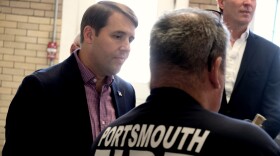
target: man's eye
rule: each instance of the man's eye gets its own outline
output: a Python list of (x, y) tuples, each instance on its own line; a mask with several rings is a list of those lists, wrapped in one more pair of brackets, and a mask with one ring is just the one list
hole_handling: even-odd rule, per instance
[(119, 35), (115, 35), (116, 38), (121, 38), (121, 36)]
[(117, 39), (121, 39), (122, 37), (122, 35), (113, 35), (113, 37)]
[(134, 39), (134, 37), (130, 37), (129, 40), (130, 44)]

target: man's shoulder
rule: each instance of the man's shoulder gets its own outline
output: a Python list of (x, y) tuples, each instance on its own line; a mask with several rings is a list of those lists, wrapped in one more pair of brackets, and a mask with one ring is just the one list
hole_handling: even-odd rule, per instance
[(274, 48), (278, 48), (279, 50), (279, 46), (274, 43), (271, 41), (251, 31), (250, 30), (249, 38), (248, 36), (248, 41), (252, 41), (257, 42), (258, 45), (266, 45), (268, 47)]
[(122, 85), (127, 86), (132, 86), (132, 84), (126, 80), (117, 75), (114, 75), (114, 83), (116, 83), (117, 85), (121, 85), (124, 86)]
[(50, 85), (54, 83), (55, 85), (59, 85), (61, 82), (65, 82), (68, 79), (75, 79), (79, 73), (78, 67), (77, 66), (75, 70), (74, 68), (75, 64), (72, 63), (72, 66), (70, 65), (71, 63), (70, 62), (65, 60), (65, 61), (62, 62), (48, 67), (35, 70), (34, 72), (26, 76), (25, 79), (27, 79), (33, 82), (35, 82), (37, 81), (43, 84)]
[(263, 129), (256, 125), (248, 121), (236, 119), (229, 117), (224, 117), (222, 122), (223, 124), (223, 126), (219, 127), (220, 130), (222, 135), (225, 135), (225, 138), (232, 139), (237, 141), (246, 143), (247, 141), (247, 144), (257, 144), (261, 147), (264, 142), (265, 142), (268, 144), (270, 144), (275, 145), (273, 140)]

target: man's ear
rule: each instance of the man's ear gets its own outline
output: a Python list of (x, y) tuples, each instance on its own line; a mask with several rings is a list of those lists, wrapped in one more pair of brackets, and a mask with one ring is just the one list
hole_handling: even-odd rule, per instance
[(92, 43), (93, 37), (95, 34), (95, 32), (93, 28), (89, 26), (85, 26), (84, 31), (83, 29), (84, 41), (86, 43)]
[(211, 69), (211, 71), (209, 73), (209, 77), (210, 81), (214, 88), (220, 88), (221, 86), (221, 84), (220, 77), (222, 73), (220, 72), (222, 72), (221, 69), (222, 59), (221, 57), (217, 57), (213, 63)]
[(217, 7), (223, 10), (224, 8), (224, 0), (217, 0)]

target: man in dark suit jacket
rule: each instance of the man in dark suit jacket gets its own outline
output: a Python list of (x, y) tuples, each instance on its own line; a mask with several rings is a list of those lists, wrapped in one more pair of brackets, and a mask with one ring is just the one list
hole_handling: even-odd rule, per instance
[[(231, 95), (227, 102), (226, 93), (224, 95), (220, 113), (236, 118), (253, 120), (256, 114), (260, 114), (267, 119), (263, 124), (262, 127), (272, 138), (275, 138), (279, 132), (280, 128), (280, 48), (271, 42), (249, 31), (248, 25), (253, 17), (256, 6), (256, 1), (250, 1), (222, 0), (218, 0), (219, 6), (223, 12), (223, 20), (230, 30), (231, 34), (231, 48), (233, 49), (239, 46), (242, 47), (244, 44), (244, 52), (240, 50), (236, 52), (242, 55), (239, 70), (237, 68), (235, 81), (232, 87)], [(231, 55), (234, 50), (230, 50), (227, 55)], [(227, 64), (229, 68), (231, 65)], [(226, 79), (230, 79), (228, 76)]]
[(119, 71), (123, 62), (126, 60), (130, 51), (130, 43), (134, 37), (134, 31), (138, 24), (137, 19), (132, 10), (126, 6), (118, 3), (104, 1), (90, 6), (83, 16), (81, 27), (81, 48), (77, 50), (63, 62), (46, 69), (39, 70), (30, 75), (25, 77), (10, 105), (6, 120), (6, 141), (2, 152), (3, 156), (17, 156), (22, 155), (35, 156), (68, 155), (85, 156), (89, 155), (91, 145), (97, 134), (107, 125), (112, 121), (135, 107), (135, 91), (132, 85), (116, 75)]

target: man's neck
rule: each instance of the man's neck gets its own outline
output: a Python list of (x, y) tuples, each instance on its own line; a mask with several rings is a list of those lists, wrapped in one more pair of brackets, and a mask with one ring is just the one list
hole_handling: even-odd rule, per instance
[(229, 30), (231, 35), (230, 37), (230, 41), (232, 45), (233, 45), (236, 40), (240, 38), (243, 33), (247, 30), (248, 25), (242, 25), (236, 24), (232, 22), (228, 22), (228, 24), (225, 20), (225, 22)]

